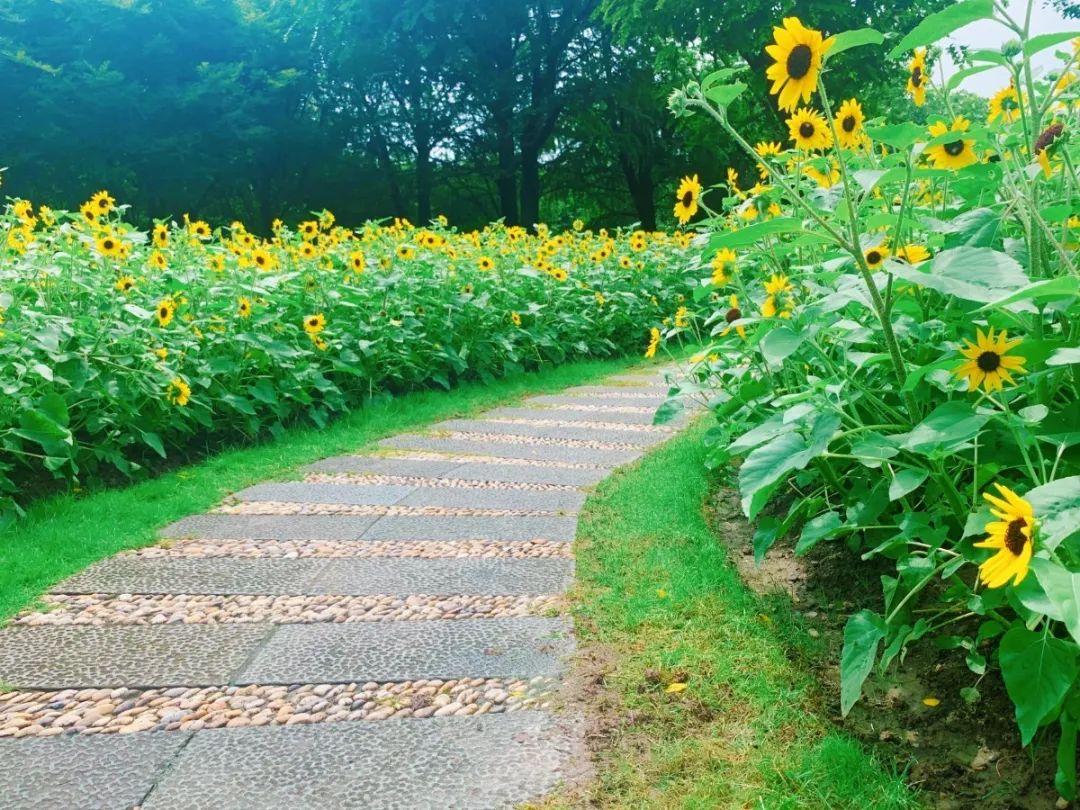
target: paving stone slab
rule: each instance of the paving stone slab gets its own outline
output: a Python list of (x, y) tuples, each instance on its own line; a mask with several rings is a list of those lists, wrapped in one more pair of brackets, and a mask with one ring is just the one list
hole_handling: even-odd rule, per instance
[(669, 388), (647, 388), (624, 386), (583, 385), (564, 389), (561, 395), (585, 400), (591, 404), (640, 404), (655, 403), (658, 407), (667, 397)]
[(586, 497), (585, 493), (576, 491), (532, 491), (528, 490), (428, 487), (420, 487), (399, 502), (399, 506), (522, 510), (556, 512), (571, 514), (578, 512)]
[(392, 449), (409, 449), (462, 454), (474, 454), (505, 458), (513, 458), (585, 464), (604, 467), (614, 467), (633, 461), (641, 455), (641, 451), (621, 450), (600, 450), (584, 448), (502, 442), (489, 442), (466, 439), (454, 439), (413, 434), (403, 434), (380, 442), (380, 446)]
[(303, 594), (322, 592), (311, 590), (312, 583), (325, 567), (327, 559), (237, 559), (227, 558), (195, 559), (122, 556), (110, 558), (93, 565), (81, 573), (58, 584), (52, 591), (59, 593), (159, 594)]
[(363, 535), (362, 540), (431, 540), (442, 541), (465, 540), (496, 540), (515, 541), (541, 539), (559, 541), (572, 541), (576, 533), (577, 520), (572, 516), (485, 517), (409, 516), (387, 516), (380, 519)]
[(302, 468), (304, 472), (323, 473), (362, 473), (374, 475), (387, 475), (433, 477), (445, 475), (458, 466), (460, 462), (453, 460), (431, 460), (401, 459), (376, 456), (345, 455), (328, 458)]
[[(549, 438), (618, 443), (646, 447), (668, 438), (664, 433), (646, 433), (608, 428), (572, 427), (503, 422), (490, 420), (477, 419), (475, 420), (449, 420), (432, 425), (430, 431), (453, 431), (471, 433), (486, 433), (533, 438)], [(589, 448), (568, 448), (578, 450), (589, 450)]]
[(320, 483), (287, 482), (259, 484), (234, 493), (233, 497), (242, 501), (273, 501), (336, 504), (386, 506), (395, 504), (415, 490), (415, 486), (356, 484), (342, 485), (338, 484)]
[(425, 721), (391, 720), (378, 723), (350, 723), (272, 728), (221, 729), (198, 732), (145, 802), (143, 810), (481, 810), (512, 807), (551, 791), (580, 757), (579, 731), (539, 711), (474, 717), (434, 718)]
[(167, 538), (191, 537), (213, 539), (293, 540), (357, 540), (378, 520), (378, 516), (320, 515), (286, 516), (266, 516), (209, 514), (185, 518), (161, 530), (160, 535)]
[[(506, 419), (577, 422), (615, 423), (636, 426), (652, 426), (654, 410), (642, 413), (570, 409), (566, 408), (522, 407), (507, 407), (495, 409), (484, 414), (485, 417)], [(572, 404), (583, 405), (580, 401)]]
[(382, 681), (503, 677), (520, 678), (560, 674), (564, 668), (563, 659), (573, 652), (569, 623), (561, 619), (524, 617), (519, 618), (443, 620), (349, 624), (280, 625), (236, 679), (237, 683), (279, 684)]
[(572, 581), (574, 566), (572, 559), (472, 559), (468, 558), (422, 559), (371, 558), (332, 560), (313, 583), (298, 593), (356, 596), (387, 594), (399, 595), (422, 594), (437, 596), (474, 594), (481, 595), (542, 595), (562, 593)]
[(42, 810), (118, 810), (138, 806), (169, 763), (189, 740), (188, 733), (167, 734), (110, 735), (33, 738), (0, 741), (0, 808), (7, 810), (38, 808)]
[(269, 631), (266, 624), (201, 625), (84, 627), (10, 627), (0, 632), (0, 681), (22, 690), (131, 686), (207, 686), (228, 683), (232, 674), (241, 668)]

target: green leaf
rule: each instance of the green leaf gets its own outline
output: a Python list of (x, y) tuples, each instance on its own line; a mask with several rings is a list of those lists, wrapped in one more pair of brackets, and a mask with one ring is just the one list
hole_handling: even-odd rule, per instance
[(1020, 264), (1007, 254), (984, 247), (971, 247), (965, 246), (942, 251), (930, 262), (916, 267), (897, 262), (890, 263), (889, 270), (895, 275), (905, 280), (963, 300), (985, 303), (993, 302), (1008, 296), (1029, 285), (1030, 281)]
[(739, 487), (743, 511), (749, 519), (753, 520), (765, 504), (776, 484), (797, 467), (796, 460), (806, 448), (805, 440), (797, 433), (791, 432), (776, 437), (753, 451), (744, 461), (739, 470)]
[(831, 538), (836, 536), (843, 525), (840, 514), (834, 511), (830, 511), (816, 517), (805, 523), (799, 539), (794, 550), (795, 556), (802, 556), (822, 540)]
[(908, 450), (925, 455), (955, 450), (977, 436), (989, 417), (975, 412), (968, 402), (961, 400), (955, 400), (942, 404), (908, 434), (902, 446)]
[(732, 82), (734, 83), (715, 86), (704, 92), (705, 97), (721, 108), (729, 105), (747, 89), (747, 85), (742, 82)]
[(900, 150), (906, 150), (919, 141), (927, 137), (926, 129), (910, 122), (898, 124), (867, 128), (867, 134), (875, 141), (881, 142)]
[(1077, 747), (1078, 727), (1080, 727), (1080, 692), (1074, 690), (1072, 695), (1063, 708), (1060, 720), (1061, 734), (1056, 754), (1057, 770), (1055, 776), (1055, 787), (1064, 799), (1072, 801), (1077, 798)]
[(711, 258), (717, 249), (724, 247), (732, 248), (753, 245), (770, 235), (798, 232), (802, 230), (802, 222), (798, 219), (790, 217), (780, 217), (753, 224), (739, 230), (713, 234), (710, 238), (706, 248), (703, 254)]
[(756, 564), (760, 564), (767, 552), (775, 542), (778, 537), (781, 526), (780, 522), (771, 517), (766, 517), (760, 520), (752, 540), (754, 555)]
[(1080, 293), (1080, 280), (1073, 276), (1061, 276), (1056, 278), (1037, 281), (1029, 284), (1012, 293), (991, 302), (974, 311), (981, 312), (1005, 307), (1011, 304), (1024, 301), (1052, 300), (1056, 299), (1071, 298)]
[(732, 78), (745, 69), (743, 68), (722, 68), (706, 75), (701, 81), (701, 88), (702, 92), (706, 92), (718, 85), (726, 83)]
[(1067, 347), (1056, 350), (1045, 362), (1049, 366), (1056, 366), (1080, 364), (1080, 347)]
[(1025, 57), (1029, 57), (1048, 48), (1073, 39), (1080, 36), (1080, 31), (1075, 31), (1071, 32), (1059, 32), (1040, 35), (1029, 38), (1023, 45), (1023, 52)]
[(765, 359), (772, 365), (780, 365), (784, 360), (798, 349), (805, 337), (803, 332), (798, 332), (786, 325), (777, 328), (765, 335), (760, 344), (760, 348)]
[(1057, 611), (1055, 617), (1062, 621), (1075, 641), (1080, 645), (1080, 572), (1070, 572), (1054, 561), (1035, 556), (1031, 561), (1031, 568), (1047, 599)]
[(681, 399), (676, 398), (666, 400), (655, 412), (652, 423), (654, 425), (663, 425), (670, 421), (678, 415), (684, 410), (684, 405)]
[(907, 468), (899, 470), (894, 476), (889, 488), (889, 500), (894, 501), (900, 499), (916, 489), (923, 484), (929, 475), (929, 471), (925, 469), (916, 469)]
[(168, 458), (160, 436), (156, 433), (149, 431), (139, 431), (144, 442), (162, 458)]
[(1039, 530), (1038, 537), (1041, 545), (1052, 550), (1056, 549), (1065, 540), (1080, 531), (1080, 476), (1072, 476), (1057, 480), (1031, 490), (1023, 496), (1031, 503), (1038, 522)]
[(993, 69), (994, 65), (979, 65), (956, 72), (946, 81), (946, 90), (951, 91), (957, 87), (966, 79), (974, 75)]
[(826, 54), (826, 58), (831, 58), (844, 51), (857, 47), (870, 44), (879, 45), (885, 41), (881, 33), (871, 28), (863, 28), (843, 32), (835, 35), (833, 44)]
[(918, 47), (932, 44), (956, 30), (974, 21), (991, 18), (994, 10), (993, 0), (963, 0), (925, 18), (892, 49), (887, 58), (895, 59), (906, 52)]
[(65, 401), (63, 397), (55, 393), (49, 393), (42, 397), (38, 403), (38, 409), (52, 420), (59, 425), (64, 426), (68, 425), (70, 420), (69, 412)]
[(844, 642), (840, 665), (841, 687), (841, 714), (845, 717), (861, 695), (862, 686), (873, 667), (879, 643), (885, 638), (885, 622), (881, 617), (869, 610), (863, 610), (849, 618), (844, 631)]
[(1023, 746), (1029, 744), (1041, 724), (1053, 718), (1053, 714), (1078, 675), (1076, 644), (1055, 638), (1047, 633), (1029, 631), (1021, 622), (1013, 625), (1001, 640), (999, 651), (1000, 666), (1007, 691), (1014, 704)]

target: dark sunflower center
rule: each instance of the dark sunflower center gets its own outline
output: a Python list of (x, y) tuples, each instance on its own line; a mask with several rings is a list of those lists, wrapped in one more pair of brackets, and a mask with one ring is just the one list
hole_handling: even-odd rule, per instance
[(922, 71), (921, 68), (916, 66), (912, 71), (911, 76), (911, 82), (913, 86), (917, 88), (921, 86), (923, 79)]
[(110, 240), (106, 239), (103, 243), (104, 248), (107, 250), (112, 250), (115, 244)]
[(810, 138), (816, 133), (816, 128), (812, 121), (803, 121), (799, 127), (799, 134), (804, 138)]
[(876, 250), (871, 250), (865, 255), (866, 260), (869, 265), (877, 265), (882, 261), (882, 257), (880, 252)]
[(167, 317), (168, 313), (168, 307), (162, 306), (159, 310), (159, 317), (163, 318)]
[(1028, 527), (1025, 518), (1018, 518), (1011, 521), (1008, 525), (1004, 539), (1005, 547), (1014, 555), (1019, 556), (1024, 549), (1028, 539), (1023, 530)]
[(810, 69), (812, 62), (813, 53), (810, 47), (804, 44), (800, 44), (791, 50), (788, 56), (786, 64), (788, 75), (792, 78), (798, 80), (806, 76)]
[(849, 115), (843, 118), (841, 122), (841, 127), (845, 132), (850, 133), (856, 129), (857, 123), (855, 116)]
[(693, 192), (689, 190), (684, 193), (680, 199), (680, 203), (685, 207), (689, 207), (693, 200)]
[(993, 351), (985, 351), (980, 354), (976, 360), (976, 364), (981, 371), (988, 373), (996, 371), (1001, 365), (1001, 358), (999, 354)]
[(964, 150), (964, 144), (963, 140), (958, 140), (947, 143), (943, 146), (945, 152), (949, 155), (955, 157), (960, 155)]
[(741, 310), (737, 307), (733, 307), (728, 310), (725, 316), (725, 321), (729, 324), (741, 319), (742, 315)]

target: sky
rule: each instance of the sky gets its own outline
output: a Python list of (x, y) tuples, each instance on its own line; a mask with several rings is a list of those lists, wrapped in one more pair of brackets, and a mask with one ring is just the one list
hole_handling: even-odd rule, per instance
[[(1005, 41), (1016, 38), (1010, 30), (993, 21), (978, 21), (960, 29), (949, 39), (954, 43), (980, 49), (992, 48), (997, 50)], [(1080, 36), (1080, 20), (1065, 20), (1053, 9), (1037, 1), (1032, 16), (1032, 35), (1061, 32), (1077, 31)], [(968, 78), (961, 84), (961, 88), (988, 97), (1008, 84), (1009, 76), (1005, 68), (996, 68)], [(1053, 53), (1060, 48), (1067, 49), (1069, 44), (1065, 43), (1057, 48), (1051, 48), (1035, 56), (1033, 65), (1037, 73), (1058, 69), (1059, 63)], [(1021, 23), (1027, 6), (1026, 0), (1010, 0), (1006, 4), (1009, 16)], [(956, 69), (946, 56), (945, 70), (946, 76), (951, 75)]]

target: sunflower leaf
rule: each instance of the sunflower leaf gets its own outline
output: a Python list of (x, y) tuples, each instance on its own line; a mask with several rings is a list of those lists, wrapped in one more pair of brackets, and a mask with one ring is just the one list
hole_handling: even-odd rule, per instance
[(988, 415), (976, 413), (968, 402), (961, 400), (953, 400), (938, 407), (906, 436), (902, 446), (906, 450), (924, 455), (953, 452), (977, 436), (990, 417)]
[(901, 150), (906, 150), (921, 139), (925, 138), (927, 134), (924, 128), (910, 122), (898, 124), (867, 128), (867, 133), (872, 139)]
[(882, 34), (873, 28), (864, 28), (846, 31), (836, 35), (833, 44), (827, 52), (826, 57), (831, 58), (844, 51), (857, 47), (870, 44), (879, 45), (885, 41)]
[(886, 636), (885, 623), (881, 617), (869, 610), (862, 610), (849, 618), (844, 631), (844, 641), (840, 664), (841, 686), (841, 714), (845, 717), (861, 695), (862, 686), (873, 667), (879, 644)]
[(1022, 623), (1015, 623), (1003, 638), (999, 650), (1000, 666), (1008, 694), (1015, 705), (1017, 723), (1021, 732), (1022, 744), (1026, 746), (1033, 738), (1039, 726), (1053, 719), (1060, 704), (1078, 675), (1076, 646), (1071, 642), (1056, 638), (1046, 633), (1029, 631)]
[(964, 0), (925, 18), (895, 46), (888, 55), (890, 59), (896, 59), (904, 53), (917, 47), (930, 45), (965, 25), (978, 20), (992, 18), (994, 9), (993, 0)]
[(717, 85), (704, 92), (704, 95), (715, 104), (720, 107), (727, 107), (747, 89), (747, 85), (742, 82), (734, 82), (730, 84)]
[(1073, 31), (1069, 32), (1058, 32), (1045, 34), (1032, 37), (1024, 42), (1023, 49), (1024, 55), (1028, 57), (1054, 46), (1068, 41), (1080, 36), (1080, 31)]
[(1047, 598), (1057, 610), (1056, 618), (1063, 622), (1074, 640), (1080, 643), (1080, 573), (1069, 571), (1051, 560), (1036, 557), (1031, 560), (1031, 567)]
[(979, 312), (1006, 307), (1012, 304), (1023, 301), (1060, 299), (1073, 297), (1080, 293), (1080, 280), (1073, 276), (1060, 276), (1056, 278), (1035, 281), (1008, 295), (986, 304), (975, 311)]
[(963, 246), (942, 251), (933, 260), (918, 267), (895, 263), (890, 266), (891, 272), (902, 279), (961, 299), (985, 304), (1001, 300), (1030, 285), (1030, 280), (1019, 263), (1005, 253), (984, 247)]
[(1032, 506), (1039, 525), (1039, 544), (1052, 550), (1073, 535), (1080, 532), (1080, 476), (1073, 476), (1057, 480), (1031, 490), (1024, 496)]

